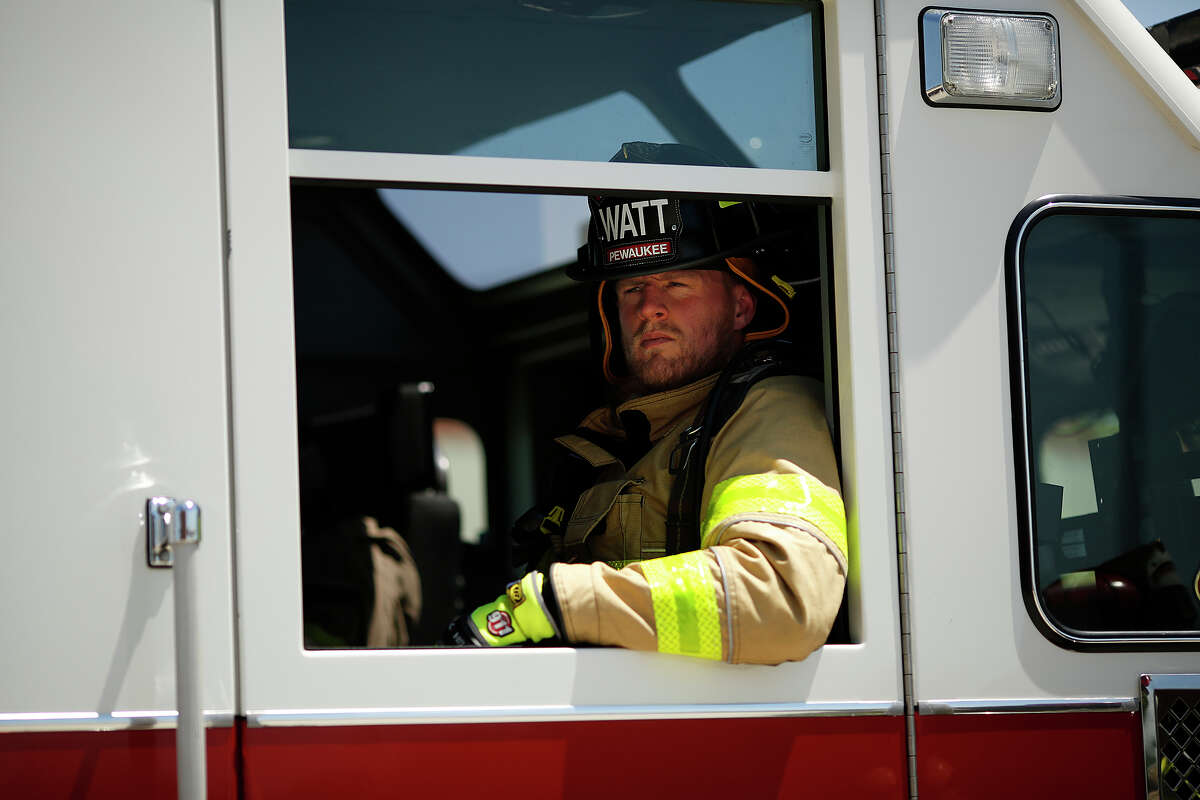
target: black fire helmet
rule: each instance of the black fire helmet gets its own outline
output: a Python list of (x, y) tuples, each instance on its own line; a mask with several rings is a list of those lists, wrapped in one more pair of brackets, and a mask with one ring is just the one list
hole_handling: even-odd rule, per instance
[[(573, 280), (598, 283), (594, 313), (598, 322), (604, 377), (611, 383), (619, 383), (625, 372), (624, 358), (609, 320), (615, 320), (615, 295), (606, 289), (611, 280), (683, 269), (728, 270), (760, 297), (755, 317), (745, 337), (748, 342), (776, 337), (786, 330), (790, 321), (789, 301), (795, 290), (779, 276), (758, 274), (770, 247), (786, 236), (787, 230), (779, 230), (774, 209), (762, 202), (709, 200), (665, 195), (660, 197), (644, 196), (590, 196), (589, 203), (591, 214), (587, 242), (578, 250), (578, 261), (565, 270)], [(629, 142), (609, 160), (615, 162), (726, 166), (708, 153), (686, 145)]]

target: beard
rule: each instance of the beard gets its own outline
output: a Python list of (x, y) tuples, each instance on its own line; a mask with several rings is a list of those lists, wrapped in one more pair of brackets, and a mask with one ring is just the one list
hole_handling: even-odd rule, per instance
[[(688, 336), (680, 329), (666, 322), (654, 323), (646, 321), (630, 336), (623, 336), (623, 348), (630, 375), (628, 389), (635, 394), (642, 395), (664, 391), (682, 386), (719, 371), (727, 365), (742, 344), (742, 334), (734, 330), (732, 318), (719, 314), (707, 325)], [(636, 345), (642, 337), (652, 332), (661, 332), (672, 337), (673, 341), (646, 351)]]

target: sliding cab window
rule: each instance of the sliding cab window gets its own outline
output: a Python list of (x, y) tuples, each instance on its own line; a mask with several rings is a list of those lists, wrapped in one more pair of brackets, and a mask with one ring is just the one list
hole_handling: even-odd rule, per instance
[[(587, 413), (610, 399), (588, 310), (595, 300), (595, 286), (571, 281), (563, 273), (585, 239), (589, 214), (586, 196), (362, 188), (309, 184), (292, 187), (295, 329), (305, 645), (308, 649), (434, 646), (452, 617), (491, 600), (523, 570), (514, 560), (509, 532), (514, 521), (538, 501), (553, 476), (554, 437), (572, 431)], [(834, 409), (827, 266), (822, 262), (829, 217), (823, 204), (774, 204), (762, 217), (777, 234), (771, 267), (796, 290), (790, 337), (809, 374), (826, 380)]]
[(577, 2), (570, 0), (396, 0), (384, 3), (367, 0), (285, 0), (290, 146), (299, 149), (597, 161), (608, 161), (624, 142), (681, 143), (704, 151), (728, 166), (797, 170), (828, 170), (824, 90), (822, 6), (809, 0), (748, 3), (737, 0), (657, 0), (653, 2)]
[(1023, 558), (1031, 611), (1058, 642), (1162, 643), (1200, 637), (1200, 268), (1195, 257), (1200, 235), (1200, 209), (1195, 202), (1058, 199), (1032, 204), (1014, 224), (1009, 253), (1010, 299), (1013, 323), (1013, 378), (1019, 467), (1024, 460)]
[[(307, 182), (292, 187), (292, 210), (305, 641), (307, 648), (426, 646), (435, 644), (450, 617), (493, 599), (515, 574), (508, 534), (513, 521), (535, 503), (551, 472), (552, 437), (569, 432), (606, 397), (588, 314), (593, 288), (570, 281), (562, 272), (585, 239), (589, 213), (583, 187), (576, 195), (417, 190)], [(289, 143), (293, 151), (342, 151), (339, 164), (361, 153), (458, 156), (457, 169), (476, 157), (556, 160), (568, 180), (575, 162), (605, 162), (632, 142), (683, 144), (706, 156), (679, 164), (810, 171), (828, 170), (822, 5), (811, 0), (763, 3), (716, 0), (658, 0), (653, 3), (397, 0), (393, 2), (285, 0)], [(782, 206), (778, 222), (794, 258), (779, 270), (798, 292), (794, 329), (827, 384), (827, 407), (835, 410), (826, 272), (828, 208), (811, 202)], [(402, 181), (407, 159), (393, 161), (387, 180)]]

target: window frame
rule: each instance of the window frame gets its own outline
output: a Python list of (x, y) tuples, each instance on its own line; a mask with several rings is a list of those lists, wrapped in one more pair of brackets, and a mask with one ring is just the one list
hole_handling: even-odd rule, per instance
[(1069, 628), (1054, 621), (1043, 604), (1037, 577), (1036, 476), (1033, 460), (1032, 422), (1028, 365), (1024, 281), (1024, 250), (1030, 233), (1040, 221), (1062, 214), (1145, 217), (1200, 217), (1200, 199), (1102, 195), (1094, 196), (1061, 194), (1044, 196), (1027, 204), (1018, 214), (1009, 228), (1004, 259), (1007, 302), (1010, 396), (1011, 401), (1019, 565), (1022, 599), (1033, 624), (1050, 642), (1066, 649), (1083, 652), (1106, 652), (1200, 650), (1200, 635), (1182, 635), (1176, 632), (1106, 632), (1090, 633)]
[[(666, 718), (670, 717), (879, 715), (899, 713), (897, 701), (862, 699), (850, 687), (871, 684), (871, 664), (860, 654), (869, 648), (862, 633), (856, 643), (827, 645), (804, 661), (769, 668), (742, 666), (612, 648), (569, 647), (495, 650), (408, 648), (387, 649), (302, 649), (303, 660), (313, 676), (348, 675), (350, 669), (381, 680), (391, 659), (423, 690), (401, 696), (402, 702), (373, 707), (363, 685), (348, 693), (349, 701), (332, 708), (260, 708), (251, 712), (252, 723), (263, 726), (306, 724), (364, 724), (449, 721), (526, 721)], [(775, 171), (747, 168), (636, 165), (506, 159), (490, 166), (501, 176), (547, 177), (552, 186), (467, 183), (464, 179), (478, 157), (390, 154), (326, 151), (292, 151), (291, 181), (296, 185), (340, 185), (474, 191), (510, 191), (583, 195), (609, 191), (669, 191), (675, 194), (809, 201), (823, 205), (832, 219), (834, 199), (811, 194), (829, 187), (823, 173), (799, 173), (808, 192), (785, 195), (745, 192), (747, 182), (774, 189)], [(481, 695), (466, 703), (454, 703), (446, 690), (456, 687), (442, 676), (461, 671), (516, 683), (524, 674), (541, 675), (501, 704), (491, 704)], [(621, 703), (622, 680), (580, 691), (554, 677), (573, 674), (642, 675), (650, 684), (637, 690), (640, 701)], [(826, 247), (827, 288), (836, 307), (838, 293), (832, 285), (841, 270)], [(818, 683), (817, 676), (827, 670), (837, 677), (808, 697), (797, 696), (798, 687)], [(409, 176), (421, 169), (444, 176), (441, 183), (414, 183)], [(866, 597), (848, 586), (852, 613), (862, 617)], [(605, 175), (601, 185), (579, 186), (569, 178), (592, 177), (594, 172)], [(835, 327), (827, 343), (835, 357), (842, 348)], [(459, 688), (454, 693), (470, 697), (483, 687)], [(742, 174), (743, 184), (725, 179), (730, 171)], [(847, 311), (830, 309), (831, 324)], [(417, 695), (431, 694), (437, 702), (424, 704)], [(756, 670), (755, 674), (733, 677), (732, 671)], [(538, 698), (557, 697), (558, 703), (533, 702)], [(819, 669), (821, 661), (833, 661), (839, 666)], [(829, 409), (829, 415), (836, 420), (845, 410)], [(843, 438), (840, 426), (832, 431), (836, 442)], [(837, 380), (838, 364), (828, 365)]]
[[(239, 713), (253, 726), (696, 717), (902, 715), (903, 705), (896, 558), (894, 482), (878, 115), (861, 99), (875, 94), (875, 21), (871, 8), (844, 0), (824, 3), (829, 168), (828, 172), (288, 150), (282, 10), (277, 3), (252, 0), (222, 13), (224, 160), (230, 255), (227, 282), (234, 514)], [(830, 204), (829, 264), (837, 354), (844, 494), (849, 518), (851, 622), (857, 644), (827, 646), (804, 661), (773, 667), (736, 666), (609, 648), (558, 648), (498, 651), (460, 650), (304, 651), (302, 634), (289, 183), (309, 179), (360, 185), (560, 193), (661, 191), (739, 197), (822, 198)]]

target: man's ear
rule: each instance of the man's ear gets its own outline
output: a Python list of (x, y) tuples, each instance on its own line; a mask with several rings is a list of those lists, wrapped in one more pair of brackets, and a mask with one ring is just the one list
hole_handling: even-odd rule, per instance
[(733, 288), (734, 310), (734, 331), (744, 330), (753, 320), (757, 304), (757, 298), (742, 282), (735, 282)]

